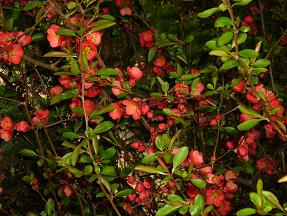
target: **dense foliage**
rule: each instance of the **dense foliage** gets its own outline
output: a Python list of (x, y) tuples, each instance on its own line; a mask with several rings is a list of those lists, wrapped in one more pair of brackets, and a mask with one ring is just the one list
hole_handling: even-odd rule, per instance
[(147, 0), (50, 0), (46, 1), (30, 0), (0, 0), (0, 122), (1, 151), (0, 176), (0, 215), (53, 216), (60, 215), (204, 215), (287, 215), (286, 201), (286, 147), (287, 131), (286, 101), (287, 31), (287, 0), (270, 1), (258, 0), (163, 0), (159, 1)]

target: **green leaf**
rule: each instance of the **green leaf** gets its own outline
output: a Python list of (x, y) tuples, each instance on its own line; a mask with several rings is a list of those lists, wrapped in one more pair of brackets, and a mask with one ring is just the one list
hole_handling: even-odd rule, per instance
[(239, 56), (243, 58), (254, 58), (258, 56), (260, 54), (256, 51), (251, 49), (245, 49), (239, 52)]
[(68, 169), (71, 173), (75, 175), (76, 178), (81, 178), (79, 177), (83, 176), (83, 172), (78, 169), (74, 167), (69, 167), (69, 169)]
[(252, 192), (249, 194), (250, 198), (250, 199), (255, 206), (257, 207), (261, 205), (261, 200), (258, 194), (253, 192)]
[(111, 191), (111, 186), (109, 182), (104, 178), (100, 175), (98, 177), (99, 182), (100, 182), (107, 188), (110, 193)]
[(200, 179), (191, 179), (192, 184), (196, 186), (197, 188), (202, 189), (206, 187), (206, 182), (204, 180)]
[(128, 195), (133, 193), (133, 190), (131, 189), (126, 189), (121, 191), (120, 191), (114, 196), (119, 197), (124, 197)]
[(209, 52), (209, 55), (213, 55), (222, 57), (225, 56), (226, 57), (230, 55), (226, 52), (222, 50), (213, 50)]
[(243, 105), (239, 105), (238, 108), (239, 109), (241, 113), (247, 114), (251, 116), (259, 117), (263, 117), (258, 112), (250, 108), (246, 107)]
[(236, 215), (239, 216), (247, 216), (252, 215), (256, 213), (256, 209), (252, 208), (243, 208), (245, 209), (240, 209), (242, 210), (237, 211)]
[(52, 51), (47, 53), (42, 57), (65, 57), (72, 56), (64, 52), (58, 51)]
[(58, 35), (71, 36), (76, 36), (75, 32), (73, 30), (69, 29), (60, 29), (56, 31), (57, 36)]
[(208, 41), (205, 43), (206, 47), (209, 47), (207, 48), (214, 50), (212, 49), (217, 49), (217, 40), (213, 39), (213, 40)]
[(32, 41), (40, 41), (44, 38), (44, 34), (42, 33), (36, 33), (32, 35)]
[(105, 150), (101, 153), (101, 160), (105, 159), (109, 159), (113, 157), (116, 153), (116, 149), (114, 147), (110, 147), (112, 148), (109, 148)]
[(73, 58), (72, 57), (71, 64), (71, 72), (75, 75), (82, 73), (81, 72), (77, 61)]
[(109, 76), (115, 75), (118, 76), (124, 75), (122, 73), (115, 69), (109, 68), (104, 68), (106, 69), (101, 69), (96, 72), (96, 75)]
[(226, 62), (222, 65), (221, 69), (222, 68), (224, 70), (232, 69), (232, 68), (240, 66), (239, 65), (239, 64), (237, 60), (230, 60)]
[(96, 128), (92, 131), (96, 134), (98, 134), (103, 133), (110, 130), (110, 129), (114, 127), (114, 124), (110, 121), (105, 121), (103, 122), (102, 122), (96, 126)]
[(114, 16), (107, 14), (103, 15), (101, 15), (100, 18), (102, 18), (104, 20), (111, 21), (115, 21), (116, 20)]
[(101, 20), (96, 22), (92, 25), (95, 26), (90, 30), (88, 34), (89, 34), (105, 29), (110, 27), (116, 24), (115, 22), (107, 20)]
[(71, 155), (71, 163), (74, 167), (76, 164), (78, 159), (82, 146), (80, 143), (73, 151)]
[(270, 60), (266, 59), (258, 59), (254, 64), (255, 67), (260, 68), (264, 68), (270, 65), (271, 61), (270, 63)]
[(253, 1), (251, 0), (234, 0), (236, 3), (233, 5), (239, 5), (243, 6), (248, 4)]
[(200, 210), (199, 206), (195, 205), (191, 205), (189, 208), (189, 212), (191, 216), (198, 216), (200, 214)]
[(86, 166), (85, 166), (83, 171), (84, 175), (88, 175), (92, 173), (93, 171), (93, 166), (92, 165), (88, 165)]
[(256, 126), (260, 121), (265, 120), (263, 119), (252, 119), (247, 121), (246, 121), (238, 125), (237, 128), (239, 131), (245, 131), (250, 129)]
[(140, 171), (150, 173), (161, 174), (166, 175), (166, 174), (155, 167), (149, 166), (139, 165), (137, 166), (133, 169)]
[(55, 204), (54, 200), (49, 198), (47, 202), (46, 201), (45, 210), (46, 212), (49, 216), (53, 214), (54, 211), (55, 213), (55, 208), (54, 210), (55, 206)]
[(215, 23), (215, 28), (224, 27), (229, 27), (233, 25), (231, 24), (233, 24), (231, 19), (227, 17), (221, 17), (217, 18), (217, 19)]
[(173, 212), (178, 210), (181, 206), (175, 206), (167, 204), (165, 205), (157, 211), (155, 216), (165, 216), (171, 214)]
[(262, 199), (263, 187), (263, 181), (260, 179), (258, 179), (256, 187), (257, 189), (257, 194), (259, 195), (260, 199)]
[(77, 7), (77, 3), (73, 1), (69, 1), (71, 2), (68, 2), (67, 7), (70, 11), (71, 10)]
[(233, 38), (233, 32), (231, 31), (227, 32), (226, 32), (219, 37), (218, 40), (218, 46), (222, 46), (226, 44), (232, 40)]
[(77, 133), (73, 132), (64, 132), (63, 135), (64, 137), (72, 140), (79, 138), (79, 135)]
[(268, 191), (262, 191), (263, 194), (266, 199), (272, 204), (278, 208), (279, 207), (280, 209), (280, 205), (281, 206), (279, 201), (278, 199), (272, 192)]
[[(237, 39), (238, 45), (239, 45), (245, 42), (247, 38), (248, 37), (246, 33), (240, 33), (238, 36), (238, 41)], [(232, 47), (235, 47), (235, 43), (233, 40), (232, 45)]]
[(33, 2), (29, 2), (23, 7), (23, 11), (24, 10), (28, 11), (36, 8), (37, 7), (41, 6), (42, 2), (43, 1), (31, 1)]
[(202, 216), (206, 216), (207, 214), (213, 210), (213, 206), (207, 206), (204, 210)]
[(148, 57), (148, 62), (151, 62), (156, 56), (157, 51), (157, 47), (153, 47), (153, 48), (149, 50)]
[(194, 36), (191, 34), (187, 36), (185, 40), (187, 42), (185, 43), (190, 43), (194, 40)]
[(156, 98), (160, 98), (164, 96), (160, 93), (151, 93), (150, 96)]
[(150, 154), (148, 155), (147, 155), (140, 161), (144, 164), (150, 164), (157, 160), (158, 158), (156, 154)]
[(221, 10), (219, 9), (221, 8), (215, 7), (213, 8), (211, 8), (199, 13), (198, 14), (197, 16), (201, 18), (207, 18), (214, 14), (215, 13)]
[(170, 142), (170, 138), (168, 134), (165, 134), (157, 136), (156, 141), (155, 139), (155, 143), (158, 149), (162, 151), (163, 150), (167, 147)]
[(80, 121), (76, 121), (74, 125), (74, 132), (78, 132), (81, 127), (82, 127), (83, 123), (83, 122), (81, 119)]
[(22, 156), (31, 157), (37, 157), (38, 155), (36, 152), (30, 149), (22, 149), (20, 152), (20, 154), (24, 155)]
[(100, 109), (98, 109), (92, 112), (90, 115), (91, 118), (94, 116), (100, 115), (105, 113), (113, 111), (115, 108), (113, 105), (109, 105)]
[(178, 42), (164, 41), (159, 41), (161, 42), (157, 41), (155, 44), (156, 47), (159, 48), (166, 47), (167, 46), (178, 45), (179, 43)]
[(168, 108), (164, 108), (163, 111), (164, 114), (168, 116), (174, 116), (174, 113), (172, 109)]
[(116, 176), (116, 171), (114, 167), (112, 166), (106, 166), (106, 168), (105, 166), (101, 172), (102, 175), (109, 176)]
[(179, 196), (175, 194), (172, 194), (168, 195), (168, 201), (175, 202), (183, 202), (183, 199)]
[(205, 201), (203, 195), (199, 194), (195, 197), (194, 201), (194, 205), (197, 205), (199, 207), (200, 213), (203, 209), (205, 204)]
[(174, 172), (174, 171), (187, 157), (189, 152), (188, 147), (181, 147), (175, 155), (173, 159), (173, 167), (172, 172)]
[(184, 206), (180, 208), (179, 211), (180, 214), (185, 215), (188, 211), (189, 210), (188, 206)]

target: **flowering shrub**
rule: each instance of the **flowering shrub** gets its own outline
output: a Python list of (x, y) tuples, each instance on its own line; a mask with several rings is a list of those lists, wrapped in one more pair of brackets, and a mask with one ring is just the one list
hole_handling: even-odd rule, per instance
[[(0, 35), (1, 68), (0, 73), (3, 84), (0, 89), (1, 124), (0, 135), (2, 142), (1, 150), (0, 211), (7, 215), (149, 215), (163, 216), (173, 214), (192, 215), (286, 215), (285, 200), (282, 183), (286, 181), (285, 154), (287, 120), (285, 106), (284, 60), (282, 56), (286, 50), (286, 31), (275, 29), (273, 35), (267, 33), (266, 28), (272, 30), (274, 25), (263, 19), (269, 5), (253, 0), (232, 0), (212, 1), (182, 1), (121, 0), (109, 1), (66, 1), (0, 1), (1, 30)], [(286, 6), (272, 5), (279, 14), (283, 13)], [(282, 18), (273, 17), (274, 21), (282, 23)], [(268, 191), (263, 191), (263, 179)], [(252, 202), (255, 207), (249, 208)]]

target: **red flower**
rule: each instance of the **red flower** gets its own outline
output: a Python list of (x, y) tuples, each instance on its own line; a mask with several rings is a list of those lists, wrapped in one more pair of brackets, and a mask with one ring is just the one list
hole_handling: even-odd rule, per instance
[(111, 105), (115, 107), (115, 109), (113, 111), (109, 112), (109, 116), (114, 120), (117, 120), (121, 118), (123, 114), (124, 113), (122, 109), (118, 103), (112, 103)]
[(2, 120), (1, 125), (2, 129), (5, 130), (12, 130), (14, 126), (14, 123), (13, 121), (10, 117), (6, 117)]
[(211, 189), (207, 189), (205, 190), (206, 204), (209, 205), (213, 205), (217, 207), (221, 206), (223, 203), (225, 198), (224, 194), (221, 190), (215, 189), (213, 189), (209, 188)]
[(276, 131), (273, 126), (273, 125), (269, 123), (270, 124), (266, 124), (264, 127), (266, 134), (267, 137), (269, 138), (273, 138), (275, 136), (276, 132)]
[(120, 14), (123, 16), (128, 15), (128, 16), (132, 15), (133, 12), (131, 8), (129, 7), (125, 7), (120, 9)]
[(136, 81), (137, 81), (143, 77), (144, 75), (144, 73), (137, 67), (127, 67), (127, 72), (130, 78)]
[(51, 95), (51, 96), (55, 96), (61, 94), (62, 94), (63, 90), (61, 86), (57, 85), (57, 86), (52, 87), (49, 91)]
[(190, 181), (187, 185), (187, 194), (188, 198), (193, 200), (199, 193), (200, 195), (200, 190), (195, 187)]
[(87, 56), (87, 60), (89, 60), (89, 61), (93, 59), (97, 56), (98, 53), (97, 48), (93, 43), (88, 41), (84, 41), (82, 44), (81, 48), (82, 52), (85, 52)]
[(234, 192), (237, 191), (238, 187), (238, 185), (233, 182), (235, 181), (231, 180), (229, 180), (226, 182), (226, 186), (230, 192)]
[(102, 40), (102, 37), (103, 33), (101, 32), (95, 32), (93, 33), (92, 33), (88, 35), (87, 36), (86, 38), (88, 42), (90, 42), (97, 46), (101, 44)]
[(21, 121), (17, 123), (16, 126), (16, 130), (20, 132), (24, 132), (24, 133), (29, 131), (30, 129), (30, 128), (29, 124), (25, 121)]
[(19, 43), (23, 46), (25, 46), (31, 43), (32, 41), (32, 37), (29, 35), (27, 35), (23, 32), (17, 32), (15, 33), (18, 43)]
[(200, 81), (195, 87), (191, 89), (191, 95), (196, 96), (200, 96), (205, 87), (204, 86)]
[(76, 86), (77, 84), (71, 76), (60, 76), (60, 78), (58, 79), (61, 85), (66, 89), (70, 89)]
[(230, 201), (228, 201), (224, 200), (220, 206), (219, 205), (218, 211), (221, 216), (225, 216), (229, 214), (232, 209)]
[(134, 120), (139, 120), (141, 118), (142, 114), (141, 108), (140, 107), (138, 103), (139, 102), (137, 102), (133, 100), (125, 100), (121, 103), (126, 106), (125, 111), (125, 112), (127, 115), (131, 115), (132, 116)]
[(178, 84), (175, 84), (174, 88), (176, 97), (185, 97), (189, 95), (190, 87), (186, 85), (181, 83), (176, 83)]
[(49, 110), (48, 109), (44, 110), (38, 109), (40, 110), (36, 110), (34, 113), (35, 116), (41, 120), (47, 119), (49, 115)]
[(85, 111), (87, 115), (91, 114), (96, 108), (95, 103), (94, 105), (94, 101), (86, 99), (84, 101), (84, 105)]
[(282, 37), (280, 40), (280, 42), (279, 42), (281, 46), (287, 46), (287, 38), (286, 37)]
[(64, 195), (67, 197), (71, 197), (73, 195), (73, 191), (72, 188), (67, 185), (65, 185), (63, 191)]
[(164, 68), (162, 67), (166, 66), (167, 61), (165, 57), (163, 56), (159, 56), (161, 57), (156, 58), (153, 63), (154, 65), (155, 66), (160, 68)]
[(14, 33), (10, 32), (0, 32), (0, 47), (5, 47), (3, 48), (11, 46), (14, 40), (15, 40), (15, 36)]
[(200, 152), (197, 150), (192, 150), (189, 152), (189, 156), (188, 157), (191, 161), (191, 162), (195, 167), (198, 166), (202, 165), (204, 163), (203, 156), (202, 152)]
[(245, 84), (244, 80), (240, 80), (238, 84), (234, 86), (233, 85), (233, 90), (238, 93), (242, 92), (243, 91), (245, 87)]
[(152, 30), (149, 30), (139, 33), (139, 40), (142, 48), (143, 47), (152, 48), (154, 44), (153, 40), (154, 32)]
[(6, 140), (6, 142), (11, 140), (13, 136), (13, 131), (12, 130), (8, 130), (0, 129), (0, 136), (5, 142)]
[(21, 46), (18, 44), (13, 44), (3, 55), (2, 59), (7, 62), (9, 62), (15, 64), (19, 64), (21, 61), (24, 54), (24, 50), (23, 50), (22, 46)]
[(248, 23), (249, 24), (250, 24), (254, 22), (254, 17), (253, 17), (249, 15), (244, 18), (244, 22)]
[(61, 45), (63, 41), (63, 37), (59, 35), (56, 34), (56, 31), (60, 29), (61, 29), (61, 27), (54, 24), (47, 30), (47, 38), (49, 42), (51, 47), (54, 48), (61, 46)]
[(119, 89), (122, 88), (123, 88), (122, 81), (119, 80), (115, 80), (113, 83), (112, 92), (115, 96), (117, 96), (121, 94), (122, 93), (124, 93), (124, 91)]

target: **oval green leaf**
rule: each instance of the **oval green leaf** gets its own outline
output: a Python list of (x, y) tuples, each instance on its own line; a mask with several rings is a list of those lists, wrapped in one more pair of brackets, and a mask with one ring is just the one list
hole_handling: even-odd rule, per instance
[(227, 32), (226, 32), (219, 37), (218, 40), (218, 46), (222, 46), (226, 44), (232, 40), (233, 38), (233, 32), (231, 31)]
[(30, 149), (22, 149), (20, 152), (20, 154), (24, 155), (22, 156), (31, 157), (37, 157), (38, 155), (36, 152)]
[(239, 216), (247, 216), (252, 215), (256, 213), (256, 209), (252, 208), (243, 208), (245, 209), (240, 209), (242, 210), (237, 211), (236, 215)]
[(167, 204), (165, 205), (157, 211), (157, 212), (155, 216), (164, 216), (168, 215), (173, 212), (179, 209), (181, 206), (174, 206)]
[(239, 131), (245, 131), (250, 129), (256, 126), (260, 121), (265, 120), (263, 119), (252, 119), (247, 121), (246, 121), (238, 125), (237, 128)]
[(115, 126), (114, 125), (111, 121), (105, 121), (103, 122), (102, 122), (96, 126), (96, 128), (92, 131), (96, 134), (98, 134), (103, 133), (108, 131)]
[(178, 166), (187, 158), (189, 152), (188, 147), (181, 147), (176, 154), (173, 159), (173, 167), (172, 172), (174, 172), (174, 171), (177, 167)]
[(196, 186), (197, 188), (202, 189), (206, 187), (206, 182), (204, 180), (200, 179), (191, 179), (192, 184)]

